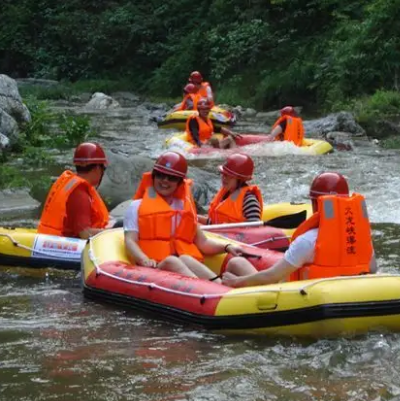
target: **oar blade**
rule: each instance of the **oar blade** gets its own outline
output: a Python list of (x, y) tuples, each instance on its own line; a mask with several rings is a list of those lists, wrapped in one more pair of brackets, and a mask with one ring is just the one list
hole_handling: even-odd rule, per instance
[(308, 211), (304, 210), (295, 214), (280, 216), (264, 222), (264, 225), (278, 228), (287, 229), (292, 229), (296, 228), (303, 222), (307, 219), (307, 212)]

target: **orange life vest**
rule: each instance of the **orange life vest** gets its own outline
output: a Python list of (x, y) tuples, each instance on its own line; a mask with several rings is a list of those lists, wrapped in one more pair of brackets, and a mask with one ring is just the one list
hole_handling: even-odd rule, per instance
[(318, 197), (318, 212), (299, 226), (292, 238), (293, 240), (313, 228), (319, 228), (315, 249), (315, 255), (313, 263), (300, 268), (290, 275), (290, 281), (363, 274), (371, 272), (369, 266), (373, 253), (370, 225), (366, 207), (365, 198), (359, 194), (354, 194), (350, 197), (341, 197), (332, 195)]
[(186, 106), (187, 104), (187, 100), (190, 99), (191, 99), (193, 103), (193, 107), (192, 110), (197, 110), (197, 104), (200, 97), (197, 93), (193, 93), (191, 94), (186, 94), (183, 99), (179, 106), (175, 111), (179, 111), (188, 110)]
[[(137, 199), (142, 199), (138, 212), (139, 239), (138, 244), (143, 252), (149, 257), (159, 262), (171, 255), (189, 255), (200, 261), (203, 261), (203, 256), (197, 247), (194, 243), (197, 232), (197, 214), (190, 188), (191, 184), (191, 180), (185, 180), (175, 193), (174, 197), (183, 201), (183, 210), (173, 210), (167, 202), (160, 196), (156, 192), (153, 186), (153, 181), (150, 173), (145, 173), (134, 198)], [(171, 230), (175, 223), (175, 231)]]
[(91, 217), (92, 225), (90, 228), (105, 228), (109, 220), (109, 214), (106, 206), (94, 187), (89, 182), (68, 170), (62, 174), (52, 186), (46, 200), (38, 227), (38, 233), (45, 234), (63, 236), (64, 221), (66, 217), (66, 205), (70, 195), (78, 185), (85, 185), (88, 191), (92, 201)]
[(207, 98), (209, 101), (211, 107), (214, 107), (215, 104), (213, 99), (214, 98), (210, 99), (208, 93), (208, 88), (210, 88), (212, 92), (211, 85), (210, 86), (209, 82), (202, 82), (200, 87), (197, 93), (199, 96), (199, 98)]
[(243, 204), (245, 196), (249, 191), (255, 194), (260, 204), (261, 211), (263, 207), (262, 193), (257, 186), (253, 185), (254, 186), (244, 186), (236, 190), (225, 199), (223, 198), (227, 192), (226, 188), (221, 188), (210, 203), (208, 214), (212, 224), (236, 223), (247, 221), (243, 213)]
[(304, 138), (304, 127), (302, 121), (302, 119), (298, 117), (294, 117), (285, 115), (279, 118), (275, 123), (272, 128), (273, 129), (279, 125), (282, 122), (286, 120), (286, 126), (285, 130), (282, 134), (278, 135), (275, 140), (280, 141), (289, 141), (293, 142), (296, 146), (301, 146)]
[(207, 117), (207, 120), (205, 121), (197, 115), (192, 115), (194, 116), (189, 117), (186, 123), (186, 128), (187, 140), (193, 144), (195, 144), (189, 127), (190, 123), (191, 120), (196, 119), (198, 123), (199, 127), (199, 138), (200, 142), (205, 143), (212, 137), (213, 132), (214, 128), (211, 119)]

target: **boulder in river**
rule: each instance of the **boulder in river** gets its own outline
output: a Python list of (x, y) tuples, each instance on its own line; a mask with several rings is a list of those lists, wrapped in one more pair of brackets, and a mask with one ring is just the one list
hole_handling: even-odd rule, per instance
[(0, 134), (8, 138), (9, 141), (4, 140), (0, 141), (0, 153), (4, 146), (12, 145), (17, 141), (19, 130), (24, 124), (31, 121), (31, 117), (29, 111), (23, 102), (18, 90), (18, 87), (16, 81), (6, 75), (0, 74)]
[[(132, 198), (141, 179), (143, 173), (152, 170), (154, 164), (154, 160), (141, 156), (136, 156), (128, 158), (112, 152), (107, 152), (107, 156), (109, 160), (109, 166), (106, 171), (102, 182), (99, 191), (105, 201), (113, 207), (127, 200)], [(206, 205), (210, 202), (211, 198), (218, 190), (216, 177), (215, 175), (195, 167), (189, 167), (189, 178), (194, 179), (193, 191), (194, 197), (199, 209)], [(215, 181), (216, 185), (212, 185)]]
[(118, 108), (121, 106), (120, 105), (116, 100), (109, 96), (101, 92), (97, 92), (92, 95), (92, 96), (88, 103), (85, 105), (85, 109), (96, 110), (101, 110)]
[(304, 125), (305, 131), (307, 137), (321, 137), (326, 138), (326, 135), (331, 132), (342, 132), (351, 134), (353, 136), (364, 136), (366, 133), (364, 129), (357, 123), (353, 115), (349, 112), (341, 112), (330, 114), (325, 117), (313, 120), (303, 121)]

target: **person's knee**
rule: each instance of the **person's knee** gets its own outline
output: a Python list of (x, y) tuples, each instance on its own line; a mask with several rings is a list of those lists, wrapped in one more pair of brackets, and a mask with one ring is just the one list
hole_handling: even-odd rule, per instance
[(161, 268), (167, 269), (170, 270), (174, 270), (174, 267), (175, 269), (178, 263), (179, 265), (179, 259), (175, 256), (168, 256), (161, 262), (162, 264)]
[(226, 271), (231, 272), (232, 272), (237, 269), (238, 265), (239, 267), (242, 262), (243, 264), (243, 258), (241, 257), (234, 257), (228, 261)]
[(195, 260), (194, 258), (188, 255), (182, 255), (180, 256), (179, 257), (179, 258), (182, 262), (186, 264), (191, 262)]

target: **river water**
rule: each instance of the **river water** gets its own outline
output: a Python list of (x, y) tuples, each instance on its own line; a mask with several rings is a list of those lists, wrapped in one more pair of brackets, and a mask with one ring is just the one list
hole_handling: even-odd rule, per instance
[[(355, 338), (308, 340), (229, 336), (163, 321), (158, 318), (85, 300), (81, 294), (80, 279), (76, 273), (3, 267), (0, 271), (0, 401), (23, 400), (174, 400), (344, 400), (400, 400), (400, 333), (372, 333)], [(352, 190), (363, 193), (367, 199), (370, 218), (373, 223), (374, 243), (381, 271), (396, 273), (400, 264), (399, 234), (400, 230), (399, 194), (400, 189), (399, 154), (395, 151), (384, 151), (359, 139), (353, 152), (338, 152), (322, 156), (309, 156), (290, 154), (294, 150), (287, 146), (255, 147), (248, 151), (254, 155), (256, 166), (256, 181), (262, 188), (266, 203), (305, 200), (309, 184), (316, 173), (329, 170), (339, 171), (348, 177)], [(109, 148), (128, 157), (137, 154), (158, 156), (168, 131), (157, 130), (156, 126), (148, 123), (148, 116), (142, 109), (133, 108), (113, 111), (93, 117), (100, 130), (100, 141)], [(191, 160), (190, 164), (214, 172), (221, 160), (215, 156), (207, 159)], [(238, 131), (265, 131), (265, 127), (254, 121), (238, 126)], [(22, 213), (19, 220), (25, 222), (26, 216)], [(215, 173), (215, 185), (219, 179)]]

